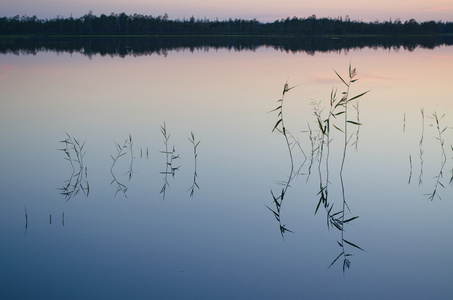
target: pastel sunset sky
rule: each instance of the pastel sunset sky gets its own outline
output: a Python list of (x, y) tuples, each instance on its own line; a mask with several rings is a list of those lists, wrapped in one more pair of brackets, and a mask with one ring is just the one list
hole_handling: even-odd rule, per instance
[(167, 13), (170, 19), (180, 19), (192, 17), (224, 20), (231, 18), (252, 19), (256, 18), (260, 21), (268, 22), (287, 17), (307, 17), (315, 14), (318, 18), (325, 17), (336, 17), (349, 15), (352, 20), (375, 21), (383, 21), (400, 18), (403, 22), (412, 18), (420, 22), (432, 20), (437, 21), (453, 21), (453, 0), (381, 0), (377, 1), (355, 0), (320, 0), (314, 1), (298, 0), (151, 0), (0, 0), (0, 17), (11, 17), (17, 15), (26, 15), (31, 16), (35, 15), (39, 18), (71, 17), (77, 18), (91, 11), (96, 15), (125, 12), (127, 14), (139, 14), (157, 16)]

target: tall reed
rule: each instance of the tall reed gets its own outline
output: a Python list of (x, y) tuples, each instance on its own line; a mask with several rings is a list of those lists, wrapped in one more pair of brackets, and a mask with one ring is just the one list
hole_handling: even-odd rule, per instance
[(164, 174), (164, 184), (160, 192), (163, 196), (163, 200), (165, 197), (167, 188), (171, 187), (168, 180), (168, 175), (170, 175), (174, 178), (176, 171), (179, 171), (180, 166), (175, 167), (173, 163), (175, 160), (181, 158), (176, 153), (174, 144), (171, 151), (169, 148), (169, 142), (171, 134), (167, 132), (165, 121), (160, 129), (164, 139), (163, 141), (166, 149), (160, 152), (166, 155), (166, 162), (165, 171), (159, 173)]
[[(329, 107), (326, 117), (320, 107), (320, 103), (313, 102), (313, 109), (319, 129), (320, 134), (318, 150), (318, 167), (320, 187), (318, 194), (319, 199), (315, 211), (315, 215), (321, 206), (325, 208), (328, 228), (332, 227), (340, 231), (340, 239), (337, 244), (341, 247), (341, 252), (330, 264), (329, 268), (342, 257), (343, 259), (343, 272), (350, 267), (350, 261), (348, 257), (352, 255), (346, 251), (346, 245), (356, 248), (363, 251), (363, 249), (355, 244), (345, 239), (345, 235), (344, 225), (349, 223), (358, 218), (358, 216), (354, 216), (346, 219), (346, 209), (351, 212), (346, 200), (345, 187), (343, 176), (348, 147), (353, 136), (357, 139), (351, 144), (357, 148), (360, 122), (359, 121), (359, 110), (358, 99), (368, 93), (369, 91), (364, 92), (352, 97), (350, 95), (350, 91), (352, 84), (356, 82), (356, 70), (349, 65), (348, 78), (344, 79), (338, 72), (334, 70), (335, 74), (346, 87), (345, 91), (342, 94), (341, 98), (337, 96), (337, 90), (332, 89), (330, 94)], [(339, 173), (341, 189), (341, 197), (342, 201), (340, 210), (334, 211), (334, 203), (329, 201), (330, 169), (329, 159), (331, 154), (331, 141), (333, 140), (332, 129), (335, 129), (343, 134), (343, 146)], [(352, 120), (349, 116), (349, 110), (351, 105), (356, 111), (356, 119)], [(349, 125), (357, 126), (355, 133), (349, 134)], [(335, 124), (341, 117), (344, 119), (337, 125)], [(325, 171), (325, 178), (323, 175)]]
[(277, 101), (278, 106), (270, 112), (278, 111), (277, 120), (272, 130), (273, 133), (276, 130), (282, 134), (284, 136), (288, 150), (289, 155), (290, 159), (291, 172), (290, 173), (290, 180), (293, 176), (294, 170), (294, 163), (291, 144), (289, 140), (288, 135), (289, 134), (285, 126), (283, 111), (285, 94), (295, 87), (296, 86), (290, 87), (289, 86), (287, 82), (284, 85), (284, 86), (281, 98)]
[[(356, 248), (363, 251), (364, 250), (355, 244), (348, 241), (344, 238), (344, 224), (348, 223), (355, 219), (359, 217), (357, 216), (345, 220), (345, 212), (346, 206), (350, 212), (350, 210), (346, 200), (343, 173), (346, 156), (347, 152), (347, 148), (350, 137), (348, 137), (348, 123), (357, 126), (362, 125), (356, 121), (348, 120), (348, 104), (353, 101), (358, 99), (368, 93), (369, 91), (364, 92), (350, 98), (350, 86), (359, 79), (355, 79), (357, 74), (356, 69), (352, 69), (351, 65), (349, 65), (349, 78), (346, 82), (335, 70), (335, 72), (340, 79), (347, 87), (345, 92), (343, 92), (343, 96), (341, 100), (337, 105), (344, 107), (344, 138), (343, 153), (341, 165), (340, 170), (340, 181), (341, 185), (342, 197), (341, 226), (341, 242), (338, 242), (342, 250), (338, 257), (343, 256), (343, 273), (345, 269), (350, 267), (350, 261), (348, 257), (352, 254), (346, 253), (345, 249), (345, 245), (347, 244)], [(332, 263), (331, 266), (339, 258), (337, 257)]]
[(436, 127), (437, 132), (437, 136), (436, 138), (439, 142), (441, 150), (441, 166), (438, 174), (434, 177), (436, 181), (434, 187), (433, 191), (429, 196), (429, 200), (433, 201), (436, 196), (440, 199), (441, 199), (441, 197), (438, 192), (438, 190), (439, 186), (443, 188), (444, 188), (444, 186), (441, 181), (441, 180), (443, 176), (443, 170), (445, 166), (447, 159), (447, 158), (444, 146), (445, 141), (444, 140), (443, 133), (446, 131), (447, 127), (444, 127), (440, 125), (440, 123), (445, 114), (439, 117), (435, 111), (432, 115), (432, 119), (434, 120), (434, 125), (431, 125)]
[(306, 182), (308, 182), (309, 179), (312, 171), (312, 167), (316, 158), (316, 156), (318, 152), (318, 135), (315, 136), (311, 127), (310, 126), (309, 122), (308, 124), (308, 131), (311, 151), (310, 152), (310, 157), (309, 164), (307, 172)]
[[(277, 117), (277, 121), (273, 127), (272, 132), (276, 130), (284, 136), (290, 160), (290, 171), (287, 179), (281, 192), (279, 196), (275, 196), (272, 190), (270, 190), (273, 201), (274, 206), (275, 204), (275, 209), (271, 209), (267, 204), (266, 207), (271, 211), (278, 222), (280, 232), (283, 238), (286, 232), (293, 232), (287, 228), (285, 224), (282, 224), (281, 217), (281, 210), (285, 194), (290, 185), (290, 183), (298, 172), (294, 172), (294, 162), (292, 150), (294, 144), (297, 144), (306, 158), (305, 154), (302, 149), (298, 143), (294, 143), (295, 139), (293, 135), (286, 129), (285, 124), (283, 111), (284, 105), (285, 94), (296, 86), (290, 87), (289, 86), (287, 81), (284, 86), (281, 98), (277, 102), (278, 106), (269, 112), (278, 111)], [(294, 142), (289, 142), (291, 138)]]

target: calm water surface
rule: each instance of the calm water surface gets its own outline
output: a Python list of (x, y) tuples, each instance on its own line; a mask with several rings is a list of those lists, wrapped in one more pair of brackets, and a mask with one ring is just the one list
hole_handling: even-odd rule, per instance
[[(264, 47), (251, 51), (216, 50), (196, 51), (173, 50), (164, 55), (114, 57), (95, 55), (89, 58), (78, 53), (39, 52), (35, 55), (0, 55), (0, 241), (0, 299), (42, 298), (53, 299), (292, 299), (449, 299), (453, 291), (452, 281), (453, 259), (452, 219), (453, 119), (453, 47), (443, 46), (431, 50), (418, 48), (412, 51), (372, 49), (330, 53), (288, 53)], [(331, 89), (347, 90), (334, 71), (347, 79), (349, 63), (356, 68), (358, 81), (351, 85), (350, 96), (371, 90), (348, 108), (348, 118), (363, 125), (348, 124), (348, 143), (342, 178), (340, 172), (345, 135), (332, 127), (328, 165), (326, 150), (320, 155), (320, 130), (314, 114), (314, 102), (327, 118)], [(328, 210), (322, 207), (314, 214), (328, 175), (328, 201), (335, 212), (343, 208), (343, 191), (347, 204), (344, 220), (360, 216), (344, 225), (344, 233), (326, 223)], [(285, 94), (283, 111), (285, 128), (296, 140), (291, 139), (295, 173), (286, 187), (292, 168), (284, 135), (272, 130), (278, 119), (276, 108), (286, 82), (295, 87)], [(83, 159), (78, 161), (72, 144), (82, 144)], [(343, 130), (343, 114), (331, 121)], [(275, 200), (284, 189), (284, 201)], [(342, 240), (346, 253), (353, 256), (342, 256)], [(281, 234), (280, 225), (289, 230)]]

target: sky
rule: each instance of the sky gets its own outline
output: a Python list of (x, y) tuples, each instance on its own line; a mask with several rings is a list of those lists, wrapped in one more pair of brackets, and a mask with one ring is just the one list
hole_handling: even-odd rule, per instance
[(453, 0), (381, 0), (377, 1), (355, 0), (320, 0), (314, 1), (300, 0), (152, 0), (0, 0), (0, 17), (10, 17), (18, 15), (36, 16), (41, 19), (60, 17), (71, 17), (77, 18), (87, 14), (90, 10), (95, 15), (116, 13), (137, 14), (157, 16), (167, 14), (170, 19), (182, 19), (191, 17), (223, 20), (231, 18), (254, 19), (264, 22), (271, 22), (275, 20), (290, 17), (304, 18), (315, 14), (318, 18), (327, 17), (335, 18), (340, 16), (344, 18), (347, 14), (351, 20), (362, 20), (368, 22), (394, 20), (399, 19), (403, 21), (414, 19), (419, 22), (434, 20), (435, 21), (453, 21)]

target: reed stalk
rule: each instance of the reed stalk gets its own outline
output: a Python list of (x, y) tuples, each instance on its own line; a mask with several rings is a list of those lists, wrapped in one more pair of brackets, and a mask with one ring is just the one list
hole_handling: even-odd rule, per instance
[(24, 205), (25, 221), (25, 235), (26, 233), (26, 232), (28, 228), (28, 215), (27, 210), (25, 205)]
[(419, 143), (419, 149), (420, 167), (420, 171), (418, 179), (419, 186), (423, 184), (423, 178), (422, 180), (423, 174), (424, 161), (423, 157), (424, 153), (423, 146), (424, 137), (425, 125), (425, 121), (424, 108), (422, 108), (421, 111), (421, 119), (422, 124), (421, 137)]
[(293, 232), (287, 228), (285, 224), (282, 224), (281, 217), (281, 210), (285, 194), (290, 185), (290, 183), (298, 173), (302, 165), (296, 173), (294, 170), (294, 162), (291, 143), (290, 138), (294, 141), (296, 145), (300, 148), (306, 160), (306, 156), (300, 145), (291, 133), (286, 129), (285, 124), (283, 111), (284, 105), (284, 101), (286, 93), (293, 89), (296, 86), (290, 87), (289, 86), (287, 81), (284, 86), (281, 98), (277, 102), (278, 106), (270, 112), (278, 111), (277, 120), (272, 130), (273, 133), (276, 130), (284, 136), (290, 160), (290, 170), (287, 182), (285, 182), (280, 195), (276, 197), (271, 189), (271, 192), (270, 190), (273, 201), (274, 206), (275, 204), (275, 209), (271, 209), (267, 204), (266, 206), (273, 214), (279, 224), (279, 229), (282, 237), (284, 240), (284, 234), (287, 232)]
[(133, 141), (130, 133), (122, 145), (115, 142), (117, 152), (115, 156), (110, 155), (113, 161), (111, 166), (110, 171), (112, 178), (111, 184), (116, 183), (117, 187), (115, 194), (115, 198), (118, 192), (122, 192), (127, 199), (127, 194), (126, 194), (128, 187), (118, 179), (114, 172), (114, 168), (120, 158), (124, 156), (129, 153), (130, 155), (130, 163), (128, 169), (124, 175), (127, 175), (129, 181), (130, 181), (133, 173), (133, 163), (134, 159), (133, 150)]
[(441, 181), (443, 177), (443, 170), (445, 166), (447, 159), (447, 158), (444, 146), (445, 141), (444, 140), (443, 133), (446, 131), (447, 127), (444, 127), (440, 125), (440, 123), (445, 114), (439, 117), (435, 111), (432, 115), (432, 119), (434, 120), (434, 125), (431, 125), (436, 127), (437, 132), (437, 136), (436, 138), (439, 142), (441, 150), (441, 166), (438, 174), (434, 177), (436, 181), (434, 187), (433, 191), (429, 196), (429, 200), (433, 201), (436, 196), (440, 199), (441, 199), (441, 197), (438, 192), (438, 190), (439, 186), (443, 188), (444, 188), (444, 186)]
[(197, 160), (198, 154), (197, 150), (198, 146), (200, 143), (200, 141), (196, 141), (195, 138), (194, 132), (192, 130), (191, 135), (188, 139), (192, 144), (193, 148), (194, 162), (194, 166), (193, 181), (192, 186), (187, 190), (190, 191), (190, 197), (193, 197), (195, 188), (199, 189), (199, 187), (196, 181), (198, 175), (197, 174)]
[[(347, 149), (354, 134), (349, 135), (349, 125), (357, 126), (355, 134), (356, 140), (352, 143), (357, 151), (357, 146), (359, 133), (360, 119), (358, 99), (368, 93), (369, 91), (350, 97), (350, 89), (353, 83), (357, 81), (356, 76), (356, 69), (349, 66), (348, 77), (346, 81), (338, 72), (334, 71), (337, 76), (346, 87), (341, 98), (337, 98), (337, 91), (332, 89), (330, 97), (328, 116), (323, 118), (319, 104), (314, 105), (314, 112), (319, 128), (321, 136), (319, 140), (319, 159), (318, 169), (320, 178), (320, 190), (318, 194), (319, 200), (315, 210), (315, 215), (322, 204), (326, 212), (327, 224), (328, 228), (333, 227), (340, 231), (340, 240), (338, 244), (341, 248), (341, 252), (330, 264), (329, 268), (341, 257), (343, 257), (343, 272), (350, 267), (350, 262), (349, 257), (352, 254), (346, 252), (345, 246), (348, 245), (363, 251), (359, 246), (345, 239), (345, 235), (344, 225), (358, 218), (357, 216), (346, 219), (346, 209), (350, 210), (346, 200), (345, 187), (343, 175), (347, 153)], [(330, 165), (329, 160), (331, 149), (330, 145), (332, 140), (331, 132), (331, 128), (335, 128), (343, 134), (343, 148), (339, 173), (341, 189), (342, 209), (335, 212), (333, 211), (334, 203), (329, 203)], [(350, 104), (356, 111), (356, 120), (351, 120), (348, 113)], [(342, 126), (335, 125), (333, 121), (339, 118), (340, 116), (344, 117)], [(324, 181), (322, 174), (323, 172), (323, 164), (325, 167), (326, 176)]]
[(84, 164), (83, 159), (86, 153), (84, 149), (85, 142), (81, 143), (75, 138), (66, 133), (67, 136), (65, 140), (60, 141), (60, 143), (65, 144), (63, 148), (58, 150), (65, 152), (65, 159), (70, 162), (72, 172), (69, 179), (65, 183), (62, 188), (58, 188), (61, 190), (61, 194), (65, 196), (67, 202), (81, 191), (88, 197), (90, 189), (87, 177), (87, 168)]
[(178, 171), (180, 167), (180, 166), (175, 167), (173, 164), (174, 160), (181, 158), (176, 153), (175, 147), (174, 144), (171, 151), (169, 148), (169, 142), (171, 134), (167, 132), (166, 125), (165, 121), (160, 129), (164, 139), (163, 141), (165, 146), (165, 150), (160, 152), (166, 155), (166, 164), (165, 171), (159, 173), (164, 174), (164, 184), (162, 188), (161, 189), (160, 194), (162, 194), (164, 200), (166, 193), (166, 189), (171, 186), (170, 185), (168, 179), (168, 175), (170, 175), (174, 178), (176, 171)]
[(290, 159), (291, 172), (290, 173), (290, 180), (293, 176), (294, 170), (294, 163), (293, 156), (291, 148), (291, 144), (288, 137), (288, 133), (286, 128), (285, 125), (283, 113), (284, 102), (285, 94), (295, 87), (296, 86), (290, 87), (289, 86), (287, 82), (286, 82), (283, 89), (282, 96), (277, 102), (278, 106), (270, 112), (278, 111), (278, 116), (277, 114), (278, 119), (273, 128), (272, 131), (273, 132), (276, 130), (282, 134), (284, 136), (288, 150), (289, 155)]

